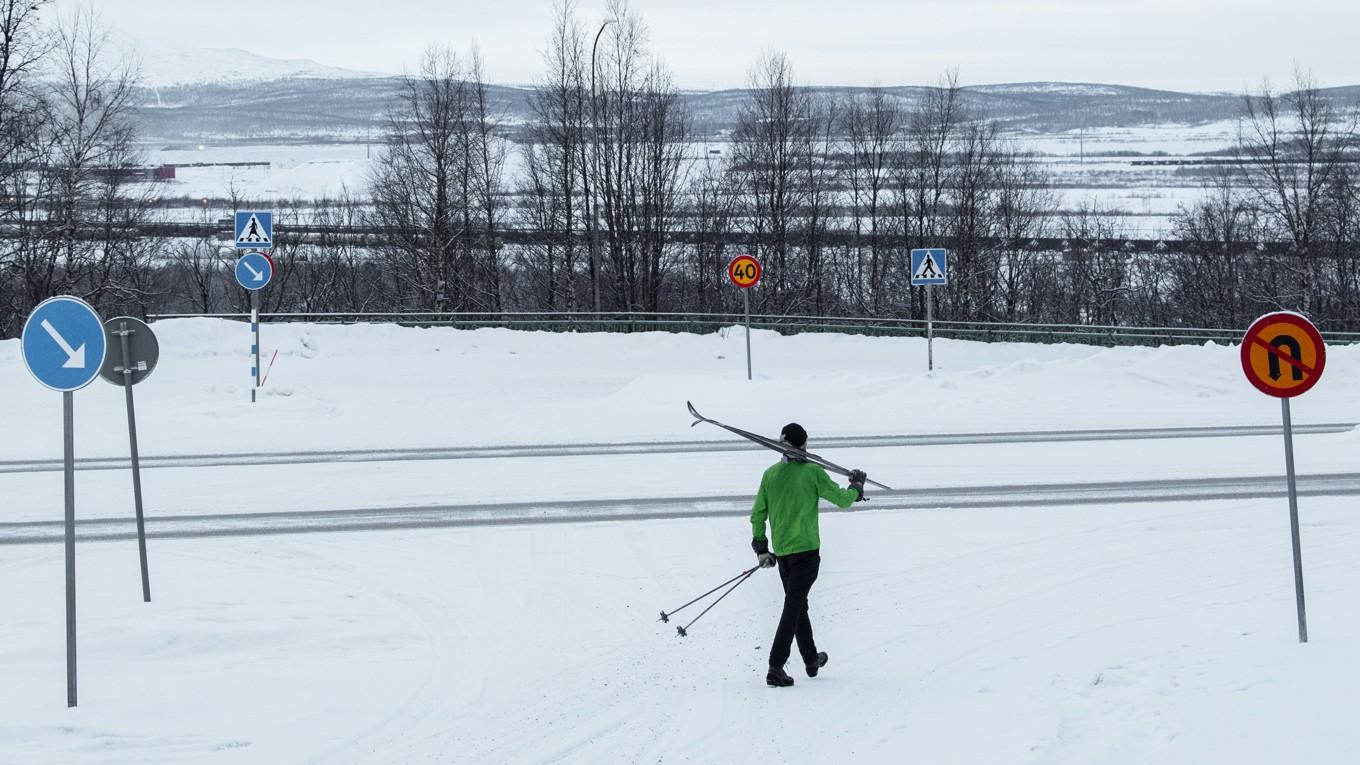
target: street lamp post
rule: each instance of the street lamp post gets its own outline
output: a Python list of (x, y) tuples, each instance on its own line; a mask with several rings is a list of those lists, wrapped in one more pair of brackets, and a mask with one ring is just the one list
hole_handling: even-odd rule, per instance
[(591, 63), (591, 117), (592, 121), (591, 148), (591, 168), (592, 184), (590, 190), (591, 216), (590, 225), (590, 250), (594, 306), (594, 312), (598, 315), (601, 311), (600, 288), (600, 278), (601, 274), (598, 239), (598, 229), (599, 221), (595, 196), (598, 183), (598, 131), (596, 73), (596, 53), (599, 40), (607, 26), (618, 20), (611, 18), (603, 21), (592, 44)]

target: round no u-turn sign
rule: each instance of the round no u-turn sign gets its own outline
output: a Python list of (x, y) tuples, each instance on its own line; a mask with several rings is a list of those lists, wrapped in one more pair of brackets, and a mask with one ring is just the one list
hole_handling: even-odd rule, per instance
[(1307, 392), (1319, 381), (1326, 365), (1326, 348), (1319, 331), (1309, 320), (1300, 314), (1289, 312), (1276, 312), (1259, 317), (1246, 332), (1241, 351), (1241, 362), (1248, 380), (1261, 392), (1280, 398), (1291, 398)]

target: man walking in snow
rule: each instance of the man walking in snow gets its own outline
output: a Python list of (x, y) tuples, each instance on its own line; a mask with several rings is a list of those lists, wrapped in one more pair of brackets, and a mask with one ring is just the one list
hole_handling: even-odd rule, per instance
[[(848, 488), (843, 489), (836, 485), (821, 466), (798, 458), (795, 453), (806, 450), (807, 432), (798, 423), (789, 423), (781, 432), (781, 441), (794, 449), (794, 453), (764, 471), (751, 516), (753, 532), (752, 546), (761, 567), (778, 567), (785, 595), (781, 616), (771, 647), (766, 682), (771, 687), (790, 687), (794, 682), (784, 669), (795, 637), (808, 677), (815, 677), (828, 660), (828, 654), (816, 649), (808, 613), (808, 594), (818, 575), (820, 563), (818, 517), (818, 500), (825, 499), (844, 509), (864, 497), (865, 472), (858, 470), (852, 471)], [(765, 531), (768, 518), (773, 551)]]

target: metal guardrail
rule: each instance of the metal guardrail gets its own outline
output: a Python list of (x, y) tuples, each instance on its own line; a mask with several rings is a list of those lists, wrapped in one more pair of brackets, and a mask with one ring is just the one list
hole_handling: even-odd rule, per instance
[[(745, 315), (738, 313), (519, 312), (470, 312), (448, 313), (412, 312), (360, 312), (338, 313), (280, 312), (259, 314), (264, 321), (335, 324), (392, 323), (404, 326), (444, 326), (468, 329), (496, 327), (533, 331), (643, 332), (710, 332), (742, 324)], [(1072, 342), (1101, 345), (1166, 345), (1214, 342), (1232, 344), (1240, 342), (1244, 330), (1183, 327), (1144, 327), (1072, 324), (934, 321), (934, 331), (937, 336), (986, 342)], [(925, 336), (927, 322), (917, 319), (788, 315), (751, 315), (752, 327), (784, 333), (832, 332), (884, 336)], [(248, 313), (216, 313), (208, 314), (150, 314), (149, 321), (190, 318), (250, 319)], [(1329, 344), (1360, 344), (1360, 333), (1326, 332), (1322, 333)]]

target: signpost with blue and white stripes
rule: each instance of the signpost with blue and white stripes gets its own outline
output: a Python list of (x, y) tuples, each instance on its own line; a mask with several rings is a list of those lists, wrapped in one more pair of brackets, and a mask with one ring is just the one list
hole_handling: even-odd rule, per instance
[(75, 504), (73, 392), (85, 387), (99, 377), (108, 346), (102, 321), (93, 308), (77, 297), (59, 296), (47, 300), (37, 306), (26, 321), (21, 336), (21, 347), (24, 361), (31, 374), (41, 385), (63, 394), (65, 506), (65, 556), (67, 679), (68, 707), (76, 707), (77, 701), (75, 575)]
[[(250, 251), (243, 254), (237, 261), (235, 268), (235, 276), (239, 285), (251, 293), (251, 327), (253, 335), (252, 353), (253, 361), (251, 372), (254, 382), (251, 394), (252, 403), (256, 402), (261, 380), (260, 357), (259, 300), (259, 291), (269, 284), (273, 274), (273, 262), (264, 252)], [(251, 213), (252, 216), (267, 215), (263, 213)], [(272, 242), (272, 222), (269, 233)], [(240, 213), (238, 213), (238, 229), (240, 226)], [(238, 241), (241, 234), (238, 230)]]

